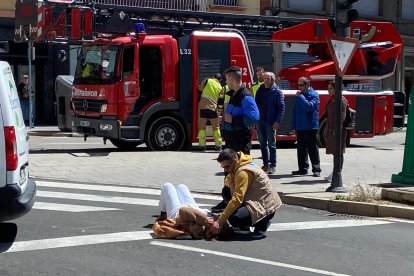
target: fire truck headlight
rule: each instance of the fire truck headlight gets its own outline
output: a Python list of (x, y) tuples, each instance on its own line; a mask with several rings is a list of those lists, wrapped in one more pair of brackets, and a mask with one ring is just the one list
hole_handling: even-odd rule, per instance
[(99, 124), (99, 129), (102, 131), (108, 131), (112, 130), (112, 125), (106, 124)]
[(107, 104), (103, 104), (101, 107), (101, 108), (100, 112), (103, 113), (107, 111)]

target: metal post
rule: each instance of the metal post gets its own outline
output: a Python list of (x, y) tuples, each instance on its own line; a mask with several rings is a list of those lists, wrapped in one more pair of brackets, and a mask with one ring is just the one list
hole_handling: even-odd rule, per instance
[(32, 111), (33, 113), (32, 106), (32, 70), (31, 66), (32, 60), (32, 51), (33, 43), (31, 40), (31, 25), (29, 25), (29, 31), (28, 50), (28, 63), (29, 69), (28, 67), (29, 80), (28, 84), (29, 104), (29, 127), (30, 129), (33, 127), (32, 122)]
[[(335, 77), (335, 86), (334, 109), (335, 113), (334, 120), (334, 134), (335, 140), (334, 163), (334, 167), (332, 179), (331, 186), (326, 189), (327, 192), (345, 193), (348, 191), (343, 187), (341, 171), (342, 170), (341, 157), (342, 152), (341, 148), (342, 132), (342, 106), (342, 78), (337, 74)], [(345, 28), (341, 27), (337, 27), (336, 32), (338, 36), (345, 36)]]

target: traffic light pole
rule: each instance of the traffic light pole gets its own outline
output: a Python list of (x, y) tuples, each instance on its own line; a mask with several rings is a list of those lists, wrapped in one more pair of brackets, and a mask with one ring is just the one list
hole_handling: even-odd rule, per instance
[[(335, 80), (334, 112), (334, 134), (335, 140), (334, 163), (334, 167), (332, 179), (331, 186), (326, 189), (326, 192), (345, 193), (348, 191), (343, 187), (341, 170), (342, 172), (342, 162), (341, 157), (342, 153), (341, 144), (342, 137), (341, 136), (343, 124), (342, 123), (342, 77), (338, 76), (340, 75), (336, 73)], [(336, 32), (337, 36), (346, 36), (346, 28), (336, 26)]]

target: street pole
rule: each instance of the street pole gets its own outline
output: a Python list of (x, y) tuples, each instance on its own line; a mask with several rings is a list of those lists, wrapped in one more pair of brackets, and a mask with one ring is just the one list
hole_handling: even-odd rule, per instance
[[(335, 140), (334, 163), (334, 167), (332, 179), (331, 186), (326, 189), (326, 192), (345, 193), (348, 191), (343, 187), (341, 171), (342, 171), (341, 156), (342, 152), (341, 148), (342, 132), (342, 102), (342, 77), (339, 76), (339, 74), (336, 74), (335, 79), (335, 85), (334, 108), (334, 134)], [(346, 35), (345, 31), (347, 30), (343, 27), (336, 26), (336, 34), (339, 36), (344, 36)]]
[(413, 104), (414, 98), (414, 86), (412, 87), (410, 96), (409, 101), (409, 107), (408, 114), (409, 114), (406, 131), (406, 135), (404, 151), (403, 165), (402, 170), (400, 173), (392, 175), (392, 183), (399, 183), (407, 185), (414, 185), (414, 160), (413, 162), (414, 149), (414, 102)]
[(28, 59), (29, 73), (28, 71), (29, 77), (28, 87), (29, 95), (29, 124), (30, 130), (33, 126), (32, 125), (32, 111), (33, 113), (32, 106), (32, 72), (31, 68), (32, 58), (32, 52), (33, 42), (32, 42), (29, 37), (28, 48)]

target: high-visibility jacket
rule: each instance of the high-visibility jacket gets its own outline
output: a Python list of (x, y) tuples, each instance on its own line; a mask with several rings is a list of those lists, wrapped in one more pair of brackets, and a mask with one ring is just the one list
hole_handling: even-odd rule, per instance
[(256, 95), (257, 91), (259, 88), (263, 83), (264, 82), (260, 82), (258, 81), (254, 83), (251, 88), (251, 92), (254, 98)]
[(219, 114), (222, 114), (226, 108), (230, 100), (230, 93), (229, 95), (230, 88), (226, 84), (222, 89), (218, 102), (218, 106), (217, 110)]
[(217, 102), (221, 92), (222, 88), (222, 86), (215, 79), (211, 78), (203, 80), (199, 87), (199, 90), (203, 92), (202, 93), (200, 98), (199, 107), (201, 109), (208, 109), (214, 111), (218, 110), (217, 109)]

